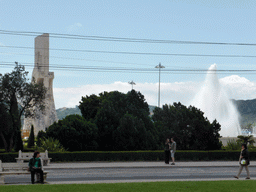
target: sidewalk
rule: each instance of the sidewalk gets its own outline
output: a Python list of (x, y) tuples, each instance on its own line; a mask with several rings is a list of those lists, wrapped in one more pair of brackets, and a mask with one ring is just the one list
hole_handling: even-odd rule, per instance
[[(175, 165), (167, 164), (163, 162), (146, 162), (140, 161), (142, 162), (77, 162), (57, 163), (50, 163), (49, 165), (45, 166), (44, 167), (45, 170), (58, 169), (82, 169), (103, 168), (153, 168), (180, 167), (238, 167), (239, 165), (238, 161), (203, 161), (183, 162), (176, 162)], [(251, 161), (250, 163), (250, 167), (256, 167), (256, 161)]]
[[(50, 173), (54, 173), (54, 169), (68, 169), (72, 172), (71, 176), (79, 171), (75, 169), (93, 169), (116, 168), (170, 168), (170, 172), (172, 168), (190, 168), (211, 167), (237, 167), (237, 171), (239, 166), (238, 161), (200, 161), (182, 162), (178, 162), (174, 165), (168, 164), (164, 164), (166, 163), (160, 161), (150, 162), (136, 161), (134, 162), (76, 162), (54, 163), (56, 162), (51, 163), (47, 166), (44, 166), (44, 170), (49, 172), (48, 179), (47, 180), (47, 184), (83, 184), (106, 183), (117, 183), (140, 182), (148, 182), (171, 181), (205, 181), (228, 180), (234, 180), (232, 173), (228, 178), (219, 177), (215, 177), (211, 178), (207, 177), (203, 178), (193, 177), (188, 177), (189, 171), (185, 173), (184, 178), (159, 178), (156, 175), (155, 178), (146, 178), (148, 179), (142, 178), (129, 178), (129, 175), (126, 180), (121, 178), (119, 179), (111, 179), (113, 178), (107, 179), (105, 178), (101, 180), (95, 179), (92, 174), (92, 179), (82, 180), (77, 180), (73, 177), (69, 180), (62, 180), (61, 177), (57, 181), (55, 176), (52, 177), (56, 179), (53, 182), (49, 176), (53, 174)], [(256, 167), (256, 161), (250, 161), (250, 167)], [(94, 170), (83, 171), (90, 173), (87, 177), (90, 177)], [(30, 184), (29, 178), (24, 184)], [(256, 179), (255, 177), (251, 177), (252, 181)], [(176, 169), (176, 175), (178, 170), (180, 169)], [(21, 182), (17, 184), (22, 184)]]
[[(97, 169), (112, 168), (168, 168), (189, 168), (212, 167), (239, 167), (238, 161), (204, 161), (182, 162), (178, 162), (174, 165), (168, 164), (167, 165), (163, 162), (156, 162), (79, 162), (57, 163), (52, 163), (43, 168), (50, 171), (56, 169), (92, 169), (99, 168)], [(196, 178), (190, 177), (192, 178), (162, 179), (133, 179), (121, 180), (123, 179), (117, 180), (95, 180), (73, 181), (58, 181), (54, 182), (50, 181), (49, 184), (80, 184), (111, 183), (116, 183), (139, 182), (148, 182), (171, 181), (205, 181), (228, 180), (235, 180), (231, 174), (230, 177), (226, 178)], [(256, 167), (256, 161), (250, 161), (250, 167)], [(256, 179), (251, 177), (252, 180)], [(78, 170), (73, 170), (76, 171)]]

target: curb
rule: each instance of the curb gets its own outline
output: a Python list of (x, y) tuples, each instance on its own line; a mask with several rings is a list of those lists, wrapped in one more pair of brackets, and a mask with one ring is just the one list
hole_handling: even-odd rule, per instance
[[(44, 170), (64, 169), (119, 169), (123, 168), (127, 169), (132, 168), (205, 168), (210, 167), (215, 168), (224, 167), (228, 168), (239, 167), (239, 165), (226, 165), (228, 166), (222, 165), (218, 166), (218, 165), (209, 166), (205, 165), (199, 166), (201, 165), (195, 166), (185, 166), (176, 165), (172, 166), (102, 166), (96, 167), (98, 166), (92, 167), (94, 166), (90, 167), (52, 167), (50, 168), (44, 167)], [(249, 167), (256, 167), (256, 165), (255, 165), (250, 166), (249, 164)]]

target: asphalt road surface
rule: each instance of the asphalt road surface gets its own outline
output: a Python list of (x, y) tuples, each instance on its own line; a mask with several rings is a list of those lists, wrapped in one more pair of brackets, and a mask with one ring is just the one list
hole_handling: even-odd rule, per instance
[[(175, 168), (175, 166), (171, 167), (151, 168), (102, 168), (80, 169), (60, 169), (48, 170), (47, 181), (49, 184), (54, 183), (97, 183), (120, 182), (143, 181), (149, 181), (184, 180), (220, 180), (235, 179), (232, 177), (238, 173), (238, 167), (209, 167)], [(30, 175), (19, 175), (15, 176), (5, 176), (5, 180), (6, 184), (30, 184)], [(249, 167), (250, 174), (252, 178), (256, 176), (256, 167)], [(246, 177), (246, 173), (245, 168), (240, 176), (240, 179), (244, 179)]]

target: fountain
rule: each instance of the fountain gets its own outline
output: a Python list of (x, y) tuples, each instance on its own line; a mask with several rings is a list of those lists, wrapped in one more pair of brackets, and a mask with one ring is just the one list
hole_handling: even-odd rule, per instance
[(235, 106), (229, 98), (227, 93), (221, 85), (217, 76), (216, 69), (216, 64), (212, 64), (209, 68), (204, 84), (199, 92), (195, 97), (191, 103), (191, 105), (196, 107), (203, 111), (205, 116), (211, 123), (215, 119), (220, 123), (221, 127), (220, 135), (223, 137), (236, 137), (241, 134), (241, 130), (239, 122), (239, 114)]

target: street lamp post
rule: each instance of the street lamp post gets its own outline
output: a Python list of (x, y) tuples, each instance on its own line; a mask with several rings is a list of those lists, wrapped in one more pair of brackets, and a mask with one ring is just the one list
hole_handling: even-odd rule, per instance
[(132, 89), (133, 89), (133, 85), (136, 85), (134, 81), (133, 83), (133, 79), (130, 83), (130, 80), (128, 83), (132, 85)]
[(166, 68), (162, 65), (161, 64), (160, 62), (159, 65), (158, 65), (154, 68), (159, 68), (159, 84), (158, 97), (158, 107), (160, 107), (160, 78), (161, 68)]

